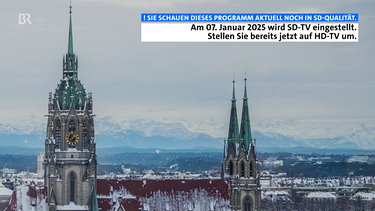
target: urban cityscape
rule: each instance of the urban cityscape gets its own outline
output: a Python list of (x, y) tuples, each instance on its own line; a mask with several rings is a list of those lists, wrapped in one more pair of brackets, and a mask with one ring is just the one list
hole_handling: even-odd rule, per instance
[[(87, 1), (46, 3), (21, 0), (24, 6), (10, 1), (0, 14), (0, 20), (6, 20), (0, 35), (0, 54), (3, 58), (0, 113), (0, 211), (209, 211), (264, 211), (273, 210), (360, 211), (375, 210), (375, 112), (373, 57), (375, 44), (373, 37), (375, 21), (372, 9), (375, 5), (371, 2), (350, 0), (346, 1), (299, 3), (288, 0), (283, 4), (276, 3), (206, 0), (199, 2), (182, 2), (177, 0), (147, 1)], [(191, 13), (191, 11), (254, 13), (261, 11), (276, 13), (290, 11), (294, 13), (347, 11), (359, 13), (360, 21), (359, 43), (214, 43), (156, 43), (141, 42), (140, 14), (146, 12)], [(20, 19), (15, 25), (14, 13)]]

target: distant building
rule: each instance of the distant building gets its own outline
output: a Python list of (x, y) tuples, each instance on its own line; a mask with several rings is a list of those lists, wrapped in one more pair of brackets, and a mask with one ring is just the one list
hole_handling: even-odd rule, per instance
[(305, 195), (305, 199), (309, 200), (314, 202), (314, 201), (331, 202), (336, 202), (337, 198), (336, 193), (334, 192), (310, 192), (306, 197)]
[(375, 207), (375, 192), (358, 192), (352, 197), (350, 199), (352, 205), (350, 210), (361, 211), (373, 210)]
[(257, 162), (255, 147), (255, 142), (252, 138), (251, 132), (247, 93), (246, 86), (246, 77), (245, 79), (245, 88), (243, 102), (242, 115), (241, 119), (240, 132), (238, 126), (235, 93), (235, 83), (233, 80), (233, 90), (231, 110), (229, 126), (228, 138), (224, 147), (224, 155), (222, 171), (222, 178), (231, 181), (230, 198), (230, 207), (232, 211), (253, 211), (261, 209), (261, 198), (260, 175)]
[(277, 168), (283, 166), (283, 161), (281, 160), (277, 160), (274, 158), (267, 158), (267, 160), (264, 160), (262, 163), (263, 166), (267, 168)]
[(0, 184), (0, 202), (9, 200), (10, 199), (13, 192), (13, 191), (7, 188), (1, 183)]
[(44, 158), (44, 153), (38, 153), (37, 162), (37, 177), (39, 178), (43, 178), (44, 174), (44, 164), (43, 166)]
[(347, 160), (348, 163), (356, 163), (354, 162), (364, 163), (368, 162), (369, 158), (369, 156), (363, 156), (356, 155), (352, 156), (349, 158)]
[(284, 202), (291, 202), (290, 195), (290, 193), (286, 190), (275, 190), (271, 191), (263, 191), (262, 195), (262, 199), (273, 203), (277, 203), (281, 201)]
[(16, 170), (15, 169), (3, 168), (1, 171), (3, 172), (4, 176), (7, 175), (11, 175), (16, 173)]

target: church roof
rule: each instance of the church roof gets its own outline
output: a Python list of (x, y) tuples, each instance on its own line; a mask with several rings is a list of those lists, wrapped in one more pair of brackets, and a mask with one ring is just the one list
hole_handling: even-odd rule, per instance
[(185, 180), (177, 179), (153, 180), (115, 180), (97, 179), (97, 185), (98, 195), (110, 195), (111, 191), (121, 190), (123, 187), (132, 195), (136, 197), (146, 197), (152, 195), (156, 191), (166, 192), (169, 193), (179, 191), (188, 192), (193, 189), (205, 189), (209, 195), (214, 195), (218, 194), (225, 198), (229, 198), (228, 189), (228, 181), (220, 179), (189, 179)]
[(78, 80), (78, 57), (74, 54), (73, 49), (72, 21), (71, 13), (72, 13), (70, 5), (70, 17), (69, 28), (68, 49), (68, 53), (64, 56), (63, 61), (63, 78), (58, 85), (55, 91), (53, 98), (53, 109), (55, 109), (58, 105), (60, 110), (69, 110), (72, 104), (76, 110), (83, 109), (79, 107), (84, 105), (86, 101), (86, 92), (80, 80)]
[(243, 104), (241, 121), (240, 132), (241, 147), (240, 145), (241, 148), (243, 145), (247, 153), (248, 152), (250, 144), (252, 143), (252, 137), (251, 133), (250, 120), (248, 102), (246, 85), (246, 81), (247, 79), (245, 77), (245, 84), (244, 93)]
[(61, 80), (56, 89), (53, 98), (53, 102), (54, 110), (57, 105), (58, 105), (60, 110), (69, 110), (73, 102), (74, 109), (78, 110), (80, 109), (80, 105), (84, 105), (86, 101), (86, 91), (80, 81), (74, 78), (70, 77)]
[[(127, 180), (105, 179), (97, 179), (97, 196), (99, 209), (103, 211), (111, 211), (115, 208), (121, 207), (126, 210), (137, 210), (141, 208), (153, 207), (157, 210), (165, 210), (167, 206), (171, 210), (189, 210), (183, 208), (190, 208), (195, 211), (204, 211), (212, 209), (219, 210), (229, 209), (229, 192), (230, 182), (222, 179), (172, 180)], [(42, 211), (46, 210), (47, 202), (47, 188), (44, 186), (21, 185), (16, 187), (8, 207), (6, 211), (28, 211), (33, 206), (35, 211)], [(159, 207), (164, 209), (156, 209)]]
[(226, 153), (230, 154), (229, 149), (231, 149), (233, 150), (233, 154), (235, 154), (236, 147), (236, 143), (239, 143), (239, 135), (238, 128), (237, 111), (236, 107), (235, 90), (235, 81), (233, 81), (233, 89), (231, 110), (229, 127), (228, 138), (228, 152)]

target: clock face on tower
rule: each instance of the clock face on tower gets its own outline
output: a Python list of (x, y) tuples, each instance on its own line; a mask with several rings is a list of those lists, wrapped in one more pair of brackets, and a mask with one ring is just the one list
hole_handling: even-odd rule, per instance
[(77, 133), (74, 131), (70, 131), (66, 134), (65, 139), (65, 140), (68, 144), (68, 145), (72, 146), (76, 145), (79, 141), (79, 137), (78, 133)]

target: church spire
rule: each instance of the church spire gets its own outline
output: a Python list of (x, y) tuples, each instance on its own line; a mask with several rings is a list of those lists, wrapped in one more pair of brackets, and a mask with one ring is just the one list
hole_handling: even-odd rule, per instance
[(233, 79), (233, 89), (231, 111), (229, 127), (228, 138), (228, 155), (231, 153), (235, 154), (236, 147), (236, 143), (237, 143), (239, 139), (238, 128), (237, 111), (236, 107), (235, 90), (235, 82)]
[(68, 46), (68, 53), (64, 56), (63, 65), (63, 78), (67, 78), (70, 77), (76, 79), (78, 79), (78, 58), (74, 53), (73, 48), (73, 44), (72, 25), (72, 7), (70, 4), (70, 11), (69, 9), (70, 17), (69, 27)]
[(73, 54), (73, 43), (72, 28), (72, 22), (71, 18), (72, 8), (71, 4), (69, 8), (70, 8), (69, 14), (70, 12), (70, 17), (69, 32), (68, 48), (68, 54)]
[(241, 148), (243, 144), (246, 151), (247, 152), (248, 152), (250, 143), (252, 142), (252, 137), (251, 132), (250, 121), (248, 103), (247, 92), (246, 85), (246, 81), (247, 79), (245, 78), (244, 98), (243, 99), (243, 107), (241, 121), (240, 136), (241, 144)]
[(96, 180), (94, 177), (93, 182), (92, 194), (91, 199), (92, 201), (90, 202), (92, 202), (90, 207), (90, 211), (99, 211), (98, 203), (97, 198), (96, 186), (95, 183), (96, 185)]

